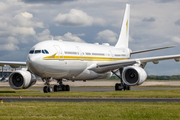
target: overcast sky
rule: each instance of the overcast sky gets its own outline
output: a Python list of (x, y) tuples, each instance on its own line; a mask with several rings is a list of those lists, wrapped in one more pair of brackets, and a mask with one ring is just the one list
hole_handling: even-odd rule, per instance
[[(0, 60), (26, 61), (27, 54), (32, 46), (38, 42), (54, 38), (55, 39), (59, 39), (71, 41), (93, 43), (97, 42), (101, 44), (109, 42), (112, 46), (116, 44), (120, 31), (121, 25), (126, 3), (131, 4), (130, 25), (130, 41), (129, 46), (133, 51), (173, 45), (177, 45), (176, 48), (146, 53), (136, 55), (132, 55), (132, 58), (147, 57), (163, 55), (180, 54), (180, 1), (178, 0), (108, 0), (0, 0)], [(145, 69), (149, 75), (180, 75), (180, 64), (172, 60), (162, 61), (158, 64), (148, 63)]]

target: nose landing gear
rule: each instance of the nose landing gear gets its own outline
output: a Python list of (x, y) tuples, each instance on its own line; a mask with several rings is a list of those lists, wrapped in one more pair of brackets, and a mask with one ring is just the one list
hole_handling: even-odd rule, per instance
[(53, 90), (49, 83), (50, 81), (50, 79), (48, 78), (43, 80), (47, 82), (44, 84), (48, 86), (44, 86), (43, 91), (44, 93), (53, 92)]
[(51, 86), (50, 85), (48, 86), (44, 86), (43, 91), (44, 93), (53, 92), (53, 90)]

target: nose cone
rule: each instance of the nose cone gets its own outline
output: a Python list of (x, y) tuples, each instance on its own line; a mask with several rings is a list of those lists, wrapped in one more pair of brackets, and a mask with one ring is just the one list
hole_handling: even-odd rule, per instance
[(37, 73), (38, 67), (39, 65), (40, 67), (40, 60), (38, 56), (34, 55), (28, 55), (27, 60), (28, 69), (35, 74)]
[(39, 63), (38, 62), (38, 56), (32, 55), (28, 55), (27, 60), (28, 66), (31, 65)]

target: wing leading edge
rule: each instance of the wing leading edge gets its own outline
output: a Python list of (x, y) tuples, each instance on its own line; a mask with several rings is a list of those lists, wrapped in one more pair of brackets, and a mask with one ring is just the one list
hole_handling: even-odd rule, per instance
[(175, 46), (166, 46), (168, 47), (163, 47), (151, 49), (144, 50), (138, 51), (134, 51), (130, 53), (133, 54), (134, 54), (148, 52), (158, 50), (170, 48), (177, 47)]
[(8, 61), (0, 61), (0, 66), (3, 66), (8, 65), (13, 68), (17, 68), (21, 66), (26, 66), (26, 62), (22, 62)]
[(122, 60), (118, 61), (104, 62), (98, 63), (89, 68), (89, 70), (93, 70), (93, 71), (101, 73), (114, 70), (117, 69), (131, 65), (137, 64), (141, 64), (149, 62), (152, 62), (156, 64), (160, 61), (164, 60), (173, 59), (177, 62), (179, 62), (180, 60), (180, 53), (179, 55), (175, 55), (163, 56), (154, 57), (140, 58), (136, 59)]

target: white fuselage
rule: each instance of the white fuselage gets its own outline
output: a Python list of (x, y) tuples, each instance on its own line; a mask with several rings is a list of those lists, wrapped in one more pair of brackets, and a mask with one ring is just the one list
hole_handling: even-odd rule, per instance
[(113, 47), (115, 46), (100, 45), (84, 43), (70, 42), (51, 40), (47, 40), (49, 41), (44, 41), (37, 44), (32, 47), (29, 54), (27, 58), (27, 65), (29, 70), (36, 75), (37, 75), (43, 78), (47, 78), (51, 77), (55, 79), (60, 79), (81, 80), (89, 80), (107, 78), (111, 76), (111, 72), (106, 72), (98, 73), (88, 69), (89, 67), (95, 63), (101, 62), (114, 61), (126, 59), (130, 59), (130, 51), (129, 49), (124, 47), (119, 48)]

